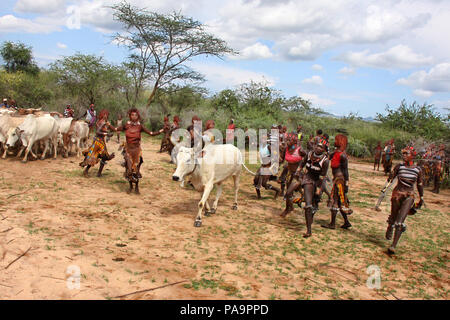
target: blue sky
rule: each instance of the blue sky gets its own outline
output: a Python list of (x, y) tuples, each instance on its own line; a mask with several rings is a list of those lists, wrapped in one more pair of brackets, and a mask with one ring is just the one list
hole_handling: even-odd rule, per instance
[[(296, 0), (230, 0), (226, 1), (206, 0), (152, 0), (129, 0), (134, 5), (165, 13), (175, 10), (199, 20), (207, 25), (207, 30), (228, 42), (240, 55), (223, 59), (197, 59), (190, 64), (208, 79), (203, 85), (213, 92), (228, 88), (234, 88), (241, 83), (251, 81), (265, 81), (288, 96), (298, 95), (311, 101), (315, 106), (337, 115), (357, 112), (362, 116), (371, 116), (384, 111), (386, 105), (397, 106), (402, 100), (432, 103), (440, 113), (448, 113), (450, 105), (450, 43), (447, 35), (450, 30), (450, 1), (440, 0)], [(111, 10), (106, 7), (117, 1), (109, 0), (5, 0), (0, 8), (0, 40), (21, 41), (33, 47), (35, 58), (41, 67), (59, 58), (77, 52), (102, 55), (111, 62), (120, 63), (128, 53), (110, 42), (111, 33), (120, 31), (120, 26), (112, 20)]]

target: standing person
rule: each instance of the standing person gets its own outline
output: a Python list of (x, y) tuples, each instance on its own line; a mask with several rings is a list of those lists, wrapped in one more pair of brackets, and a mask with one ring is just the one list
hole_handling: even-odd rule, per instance
[(67, 104), (65, 109), (63, 113), (64, 117), (68, 118), (71, 117), (73, 118), (74, 116), (74, 111), (71, 105), (69, 104)]
[(302, 159), (306, 154), (306, 153), (298, 143), (298, 137), (296, 133), (292, 133), (287, 135), (286, 149), (284, 158), (287, 163), (283, 168), (282, 173), (277, 181), (281, 184), (281, 195), (284, 196), (285, 187), (290, 185), (294, 178), (294, 175)]
[(271, 166), (272, 166), (271, 159), (272, 146), (271, 145), (271, 141), (264, 134), (261, 139), (261, 143), (259, 147), (259, 152), (261, 164), (260, 168), (257, 171), (255, 176), (253, 180), (253, 184), (255, 188), (257, 194), (257, 198), (261, 200), (261, 195), (260, 190), (262, 186), (267, 190), (271, 190), (275, 191), (274, 198), (275, 199), (279, 196), (280, 190), (276, 187), (272, 186), (269, 182), (273, 172)]
[(0, 108), (5, 108), (9, 109), (11, 107), (8, 105), (8, 101), (7, 98), (5, 98), (2, 100), (2, 104), (0, 104)]
[(169, 115), (168, 115), (164, 117), (163, 123), (163, 127), (162, 129), (164, 133), (164, 135), (161, 141), (160, 150), (157, 152), (159, 153), (163, 153), (161, 152), (167, 151), (170, 143), (170, 135), (171, 125), (169, 121)]
[(382, 150), (383, 150), (381, 146), (381, 141), (378, 141), (377, 145), (374, 150), (374, 169), (372, 170), (375, 170), (378, 165), (377, 171), (379, 171), (380, 162), (381, 158)]
[[(122, 115), (120, 112), (118, 115), (118, 117), (116, 122), (117, 128), (122, 126), (123, 122)], [(120, 132), (117, 132), (117, 141), (120, 145)]]
[(228, 124), (226, 135), (226, 143), (233, 144), (234, 144), (234, 133), (235, 127), (234, 120), (232, 119), (230, 119), (229, 126)]
[(303, 138), (302, 125), (299, 124), (297, 127), (297, 131), (296, 129), (297, 134), (297, 138), (299, 143), (301, 143), (302, 140), (303, 142)]
[(80, 118), (85, 117), (85, 121), (88, 123), (89, 127), (89, 133), (88, 137), (90, 137), (91, 132), (93, 131), (97, 120), (95, 105), (92, 103), (86, 111)]
[(309, 137), (307, 144), (307, 150), (308, 152), (313, 150), (314, 148), (314, 136), (310, 134)]
[[(202, 141), (201, 137), (202, 133), (198, 131), (201, 130), (201, 120), (198, 116), (194, 115), (191, 120), (191, 125), (187, 126), (187, 130), (190, 134), (191, 140), (191, 148), (193, 148), (195, 143), (200, 144)], [(199, 128), (196, 127), (198, 126)]]
[(173, 119), (173, 123), (170, 125), (170, 129), (167, 135), (168, 140), (167, 151), (169, 155), (172, 155), (172, 152), (175, 146), (172, 142), (171, 140), (171, 136), (174, 131), (180, 128), (180, 119), (178, 115), (175, 115)]
[(181, 121), (178, 115), (175, 115), (173, 118), (173, 123), (171, 125), (170, 130), (173, 131), (179, 128), (180, 128), (180, 121)]
[(433, 154), (431, 167), (432, 169), (433, 183), (434, 187), (432, 191), (430, 191), (439, 195), (439, 191), (442, 177), (443, 177), (443, 170), (445, 158), (445, 145), (440, 145), (438, 150)]
[(330, 156), (333, 179), (333, 185), (331, 193), (331, 223), (321, 226), (330, 229), (335, 229), (336, 216), (339, 210), (344, 220), (344, 224), (340, 228), (348, 229), (351, 225), (348, 219), (348, 215), (352, 214), (353, 211), (349, 208), (348, 193), (349, 176), (348, 171), (348, 158), (346, 153), (346, 149), (348, 142), (347, 136), (341, 134), (336, 135), (334, 145), (336, 149)]
[(215, 128), (215, 124), (214, 120), (207, 120), (205, 124), (205, 128), (204, 132), (205, 131)]
[(323, 138), (323, 131), (320, 129), (319, 128), (316, 132), (316, 136), (314, 138), (314, 144), (315, 144), (320, 140)]
[[(303, 234), (304, 238), (312, 236), (312, 229), (313, 217), (317, 208), (321, 190), (322, 182), (326, 175), (328, 170), (329, 162), (325, 148), (326, 142), (323, 138), (318, 140), (314, 147), (314, 150), (309, 152), (306, 157), (304, 157), (296, 171), (295, 176), (296, 177), (289, 186), (286, 195), (286, 210), (280, 215), (283, 217), (293, 210), (293, 194), (301, 185), (303, 188), (303, 192), (305, 204), (304, 210), (307, 229), (307, 232)], [(303, 168), (306, 168), (306, 174), (302, 172)]]
[(10, 102), (10, 107), (16, 110), (18, 110), (17, 104), (15, 100), (12, 99)]
[(99, 115), (99, 119), (96, 124), (96, 134), (93, 139), (93, 142), (90, 148), (82, 152), (85, 157), (83, 161), (79, 165), (82, 167), (86, 167), (83, 173), (84, 177), (88, 177), (88, 170), (100, 161), (100, 166), (98, 171), (97, 176), (100, 177), (106, 161), (113, 159), (115, 155), (113, 152), (110, 156), (107, 150), (105, 139), (106, 136), (110, 135), (110, 131), (115, 131), (115, 129), (108, 121), (109, 111), (105, 110), (102, 110)]
[[(413, 160), (416, 154), (416, 152), (413, 147), (406, 147), (402, 152), (403, 163), (396, 165), (394, 169), (389, 176), (388, 181), (392, 181), (395, 177), (399, 178), (397, 184), (392, 193), (391, 202), (391, 213), (387, 220), (388, 224), (386, 232), (386, 239), (391, 241), (393, 233), (395, 229), (394, 238), (392, 244), (387, 251), (390, 253), (394, 253), (399, 240), (402, 233), (406, 231), (405, 221), (407, 216), (415, 213), (417, 209), (420, 209), (424, 202), (423, 196), (422, 173), (420, 167), (414, 165)], [(417, 189), (421, 200), (415, 206), (414, 199), (414, 186), (416, 183)]]
[(390, 139), (392, 140), (389, 140), (384, 150), (385, 154), (384, 169), (385, 176), (386, 175), (390, 174), (392, 167), (393, 155), (395, 152), (395, 150), (394, 139)]
[(157, 136), (165, 130), (161, 128), (159, 131), (155, 132), (150, 131), (141, 124), (141, 117), (139, 111), (135, 108), (133, 108), (128, 111), (129, 121), (124, 125), (115, 128), (116, 131), (125, 131), (126, 142), (122, 153), (124, 157), (126, 170), (125, 172), (125, 176), (129, 183), (130, 187), (127, 193), (130, 193), (133, 189), (133, 183), (135, 183), (135, 193), (139, 195), (139, 185), (138, 187), (139, 179), (143, 177), (140, 173), (140, 167), (143, 162), (141, 144), (141, 132), (144, 132), (151, 136)]
[(215, 124), (214, 120), (207, 120), (205, 124), (205, 129), (202, 136), (203, 145), (202, 143), (203, 148), (206, 144), (213, 143), (214, 143), (215, 139), (215, 137), (213, 133), (208, 130), (210, 130), (215, 128)]

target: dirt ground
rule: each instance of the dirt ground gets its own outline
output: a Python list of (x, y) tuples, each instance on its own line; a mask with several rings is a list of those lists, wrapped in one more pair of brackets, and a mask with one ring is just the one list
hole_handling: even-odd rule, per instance
[[(159, 138), (145, 138), (143, 146), (144, 163), (142, 169), (141, 195), (128, 194), (117, 142), (108, 142), (109, 152), (116, 152), (117, 157), (108, 164), (102, 178), (95, 177), (97, 167), (91, 170), (91, 178), (84, 178), (76, 157), (29, 161), (26, 165), (12, 157), (0, 161), (1, 174), (0, 193), (0, 299), (388, 299), (448, 299), (449, 286), (449, 190), (443, 190), (439, 196), (425, 190), (426, 208), (407, 218), (408, 231), (402, 235), (395, 257), (385, 254), (389, 243), (384, 237), (387, 216), (390, 209), (389, 201), (383, 201), (381, 213), (372, 210), (386, 178), (381, 173), (373, 171), (369, 163), (350, 161), (350, 200), (354, 213), (350, 217), (353, 226), (350, 230), (321, 228), (319, 224), (328, 222), (329, 214), (325, 200), (315, 218), (312, 238), (302, 238), (305, 228), (303, 212), (298, 208), (284, 220), (276, 215), (285, 208), (282, 199), (273, 200), (271, 191), (262, 190), (263, 199), (257, 201), (250, 174), (243, 170), (238, 211), (231, 210), (233, 199), (231, 179), (227, 182), (216, 214), (204, 219), (202, 228), (194, 228), (193, 223), (200, 194), (191, 189), (183, 189), (170, 178), (174, 170), (167, 154), (159, 154)], [(367, 287), (367, 281), (377, 267), (380, 272), (381, 281), (379, 290)], [(74, 280), (77, 276), (71, 270), (80, 270), (79, 287)], [(338, 227), (343, 220), (338, 216)]]

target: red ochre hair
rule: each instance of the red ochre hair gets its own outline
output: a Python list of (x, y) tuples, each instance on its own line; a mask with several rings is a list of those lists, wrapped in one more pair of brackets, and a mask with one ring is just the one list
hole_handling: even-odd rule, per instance
[(201, 121), (201, 119), (196, 115), (195, 114), (192, 118), (192, 123), (194, 123), (194, 121)]
[(324, 146), (324, 147), (328, 147), (328, 141), (324, 138), (320, 137), (317, 142), (317, 144), (320, 144)]
[(293, 133), (289, 133), (287, 139), (292, 141), (293, 143), (297, 143), (298, 141), (298, 137), (297, 135)]
[(100, 111), (98, 118), (100, 120), (104, 118), (104, 117), (108, 117), (109, 115), (109, 111), (105, 109), (104, 109)]
[(133, 113), (137, 113), (139, 121), (141, 118), (141, 116), (139, 110), (135, 108), (131, 108), (128, 112), (128, 116), (130, 117), (132, 112)]
[(346, 136), (342, 134), (339, 134), (335, 136), (335, 146), (339, 147), (341, 150), (345, 150), (347, 148), (348, 140), (347, 136)]
[(405, 147), (402, 151), (402, 152), (407, 151), (411, 152), (412, 156), (416, 156), (417, 153), (415, 149), (413, 148), (415, 147), (409, 146)]
[(180, 122), (180, 118), (176, 115), (175, 117), (174, 115), (173, 122), (179, 123)]
[(205, 124), (206, 131), (207, 130), (210, 128), (215, 126), (215, 122), (212, 120), (207, 120)]

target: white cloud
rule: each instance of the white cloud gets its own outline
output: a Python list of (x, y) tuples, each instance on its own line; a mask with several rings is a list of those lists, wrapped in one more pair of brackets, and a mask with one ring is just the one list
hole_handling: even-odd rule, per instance
[(57, 45), (58, 48), (62, 49), (66, 49), (67, 47), (67, 45), (63, 43), (58, 42)]
[(341, 55), (336, 59), (344, 61), (354, 66), (361, 67), (367, 67), (391, 69), (399, 68), (402, 69), (407, 69), (431, 64), (433, 61), (433, 57), (428, 57), (415, 53), (408, 46), (402, 45), (397, 45), (384, 52), (370, 54), (368, 50), (357, 52), (349, 52)]
[[(328, 50), (348, 45), (363, 45), (368, 48), (362, 51), (361, 59), (366, 60), (367, 66), (384, 67), (383, 58), (392, 63), (393, 67), (408, 68), (413, 66), (430, 64), (430, 55), (442, 58), (450, 56), (450, 42), (441, 40), (441, 31), (450, 29), (450, 1), (413, 0), (409, 1), (387, 0), (304, 0), (300, 1), (284, 0), (271, 1), (265, 0), (196, 0), (128, 0), (133, 5), (164, 13), (178, 11), (206, 23), (206, 30), (227, 41), (230, 46), (242, 53), (240, 59), (314, 60)], [(41, 13), (41, 26), (37, 25), (38, 21), (23, 19), (19, 22), (12, 23), (19, 28), (1, 26), (0, 31), (11, 32), (16, 29), (20, 32), (45, 33), (65, 26), (66, 15), (65, 6), (74, 4), (79, 9), (82, 27), (91, 27), (100, 32), (109, 33), (120, 29), (120, 24), (112, 19), (112, 10), (107, 7), (118, 2), (116, 0), (18, 0), (15, 7), (17, 11)], [(399, 43), (400, 38), (404, 44), (405, 58), (402, 58), (401, 46), (392, 52), (372, 54), (371, 46), (377, 45), (378, 50), (386, 50), (395, 43)], [(270, 43), (269, 47), (261, 43)]]
[(58, 11), (63, 8), (65, 4), (65, 0), (18, 0), (14, 8), (14, 10), (18, 12), (29, 13), (46, 13)]
[(310, 78), (305, 78), (307, 79), (302, 80), (302, 83), (308, 84), (321, 85), (323, 84), (323, 80), (320, 76), (316, 75), (315, 75)]
[(318, 94), (305, 93), (301, 93), (299, 94), (303, 99), (308, 100), (316, 107), (327, 107), (336, 104), (336, 102), (330, 99), (326, 98), (322, 98), (317, 95)]
[[(293, 1), (229, 0), (219, 11), (219, 17), (211, 18), (208, 22), (214, 32), (239, 49), (247, 47), (259, 39), (269, 40), (274, 42), (273, 48), (280, 58), (291, 60), (313, 60), (319, 56), (325, 51), (345, 44), (384, 44), (422, 27), (432, 19), (431, 11), (421, 7), (410, 11), (407, 1), (381, 0), (369, 0), (365, 1), (351, 0), (336, 0), (331, 2), (326, 0), (313, 0)], [(431, 5), (432, 9), (438, 5)]]
[(243, 59), (248, 60), (267, 59), (273, 57), (273, 55), (269, 48), (265, 45), (260, 43), (261, 42), (258, 42), (241, 50), (239, 55), (229, 57), (232, 59)]
[(412, 92), (417, 96), (423, 97), (425, 98), (429, 97), (433, 95), (433, 92), (431, 91), (419, 89), (417, 89)]
[(346, 75), (351, 75), (355, 74), (355, 69), (352, 67), (345, 67), (341, 68), (338, 72), (338, 73)]
[(193, 69), (203, 74), (208, 82), (209, 85), (215, 89), (222, 89), (225, 87), (231, 87), (252, 81), (257, 82), (265, 82), (269, 86), (274, 86), (276, 82), (276, 79), (264, 73), (232, 67), (222, 65), (193, 62), (189, 64)]
[(431, 68), (428, 72), (423, 70), (412, 73), (409, 77), (397, 80), (397, 84), (409, 86), (414, 89), (414, 94), (424, 97), (429, 97), (435, 93), (441, 92), (450, 93), (450, 63), (441, 63)]
[(316, 71), (322, 71), (324, 69), (322, 65), (317, 64), (313, 64), (311, 68)]
[(46, 21), (37, 19), (33, 20), (18, 18), (12, 15), (5, 15), (0, 17), (0, 33), (18, 33), (22, 32), (31, 33), (48, 33), (62, 29), (56, 24), (48, 23)]

